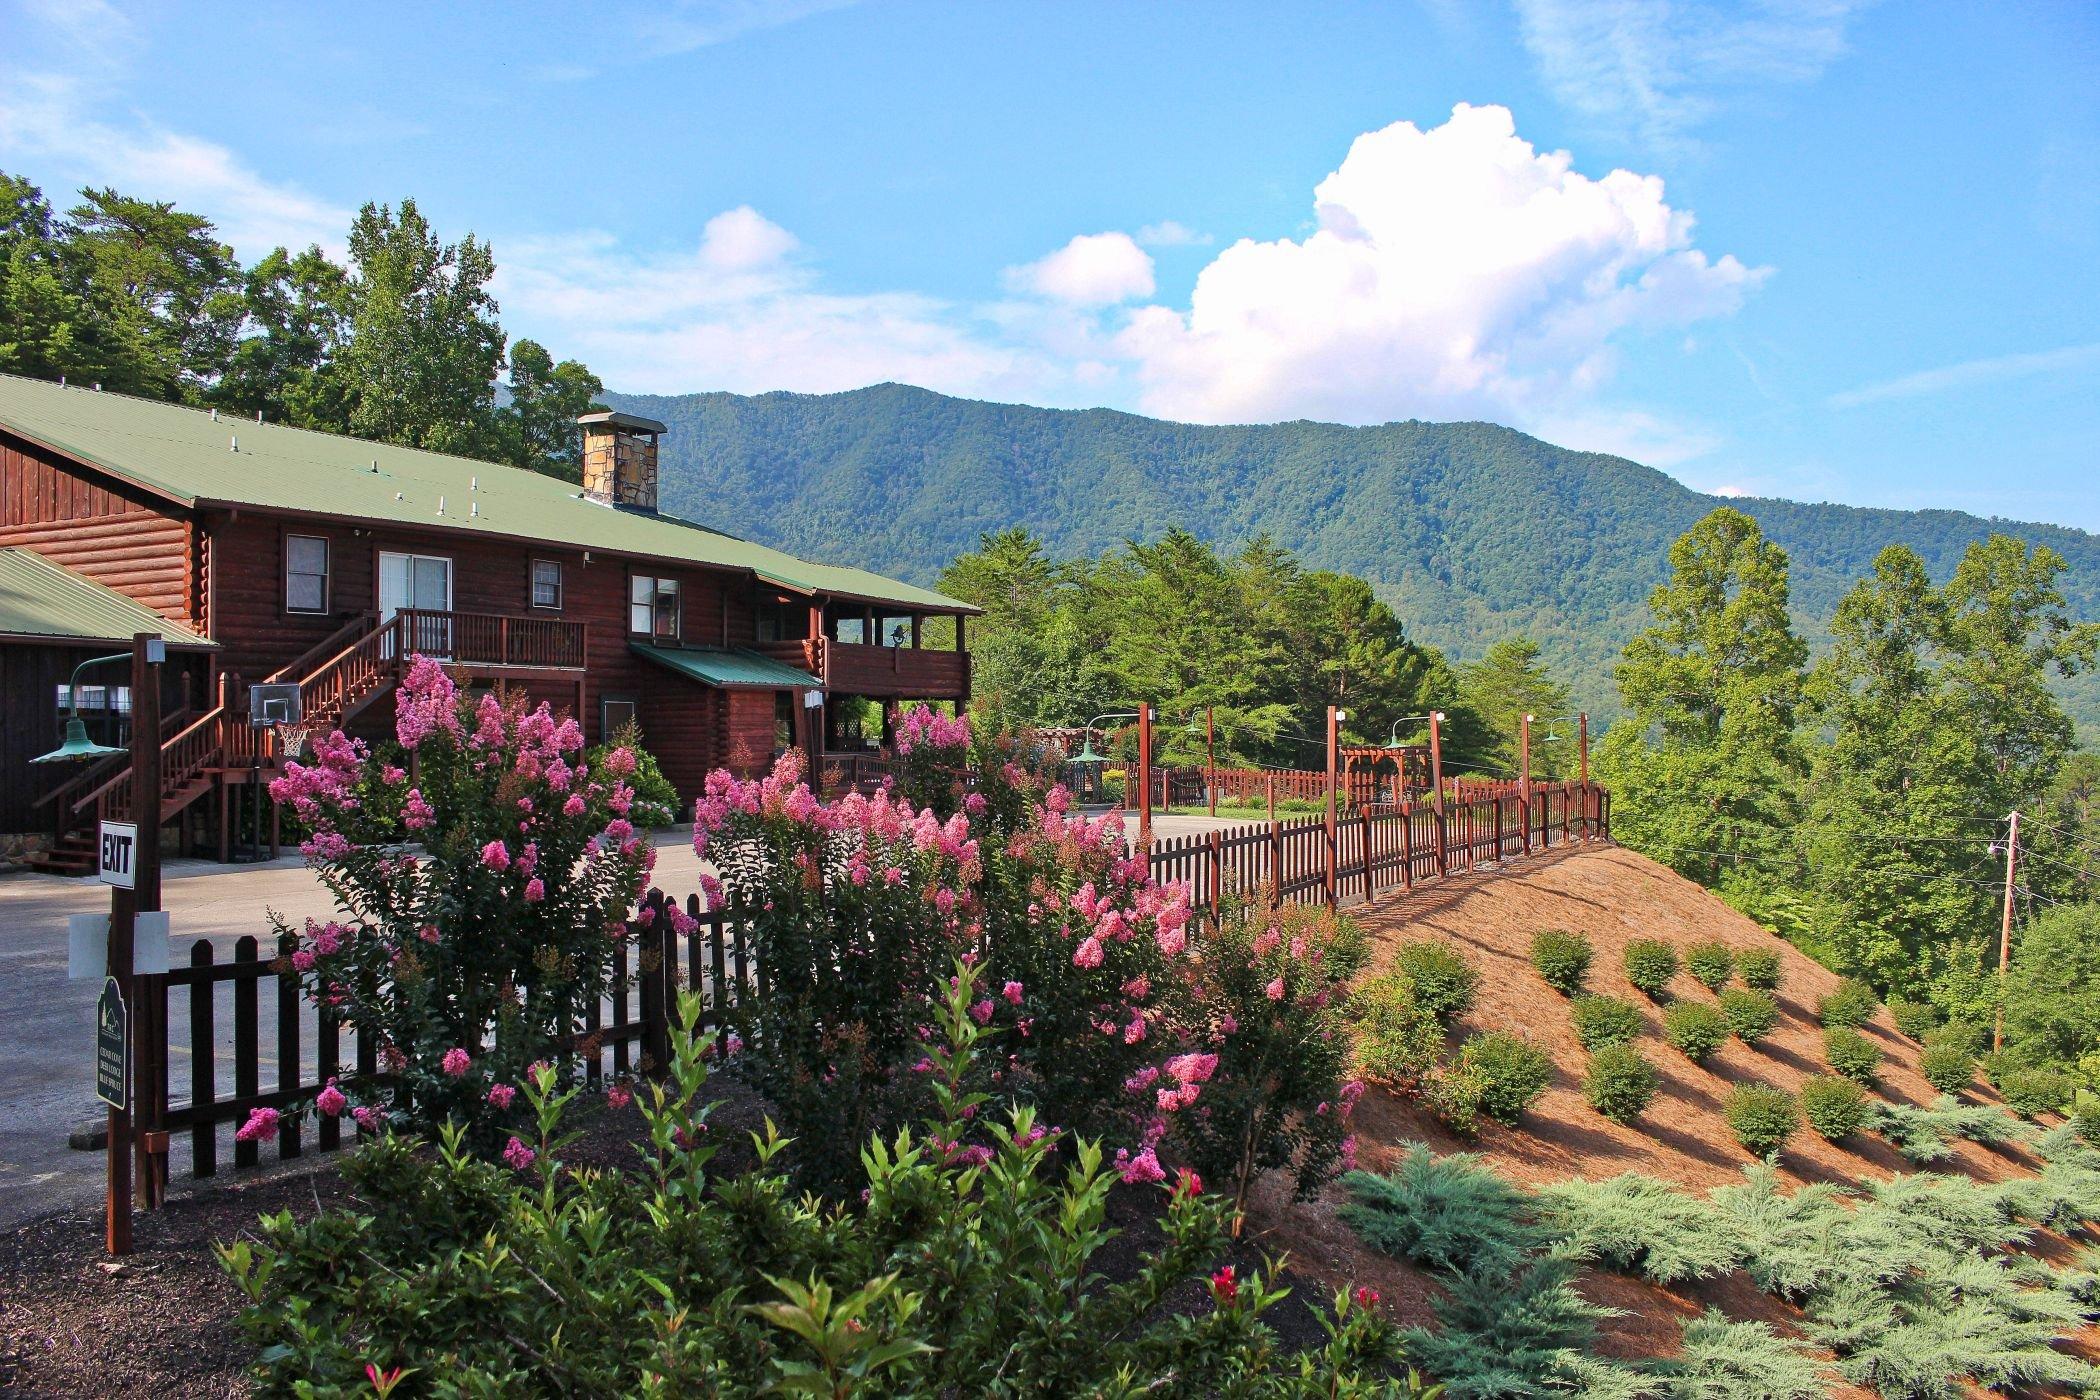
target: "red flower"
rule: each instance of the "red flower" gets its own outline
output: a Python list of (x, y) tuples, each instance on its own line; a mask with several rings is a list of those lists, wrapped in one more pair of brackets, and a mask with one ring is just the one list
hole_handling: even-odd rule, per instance
[(1236, 1272), (1234, 1266), (1229, 1264), (1222, 1266), (1212, 1275), (1209, 1281), (1213, 1298), (1221, 1307), (1230, 1306), (1235, 1302), (1237, 1293)]
[(1173, 1194), (1177, 1197), (1194, 1197), (1203, 1193), (1202, 1177), (1192, 1170), (1183, 1169), (1178, 1172)]
[(1379, 1303), (1381, 1295), (1374, 1289), (1367, 1286), (1360, 1286), (1354, 1292), (1354, 1301), (1359, 1308), (1366, 1310), (1373, 1309)]

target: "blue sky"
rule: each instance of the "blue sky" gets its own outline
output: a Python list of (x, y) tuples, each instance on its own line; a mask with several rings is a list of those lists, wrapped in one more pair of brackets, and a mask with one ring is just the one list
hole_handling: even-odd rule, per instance
[(619, 390), (835, 390), (891, 378), (978, 397), (1067, 406), (1102, 404), (1200, 421), (1495, 419), (1573, 446), (1622, 451), (1703, 488), (2100, 524), (2100, 6), (1828, 1), (1516, 0), (1508, 4), (917, 4), (718, 0), (681, 6), (138, 6), (0, 0), (0, 167), (34, 178), (61, 204), (82, 183), (105, 183), (211, 214), (243, 255), (317, 240), (337, 249), (358, 203), (414, 196), (449, 237), (472, 231), (495, 243), (505, 327), (585, 360)]

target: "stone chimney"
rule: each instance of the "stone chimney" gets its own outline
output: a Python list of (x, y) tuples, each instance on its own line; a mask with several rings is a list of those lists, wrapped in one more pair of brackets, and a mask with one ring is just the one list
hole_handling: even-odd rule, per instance
[(626, 413), (606, 411), (582, 415), (578, 420), (583, 432), (583, 492), (587, 499), (652, 512), (658, 511), (657, 437), (666, 430), (662, 423)]

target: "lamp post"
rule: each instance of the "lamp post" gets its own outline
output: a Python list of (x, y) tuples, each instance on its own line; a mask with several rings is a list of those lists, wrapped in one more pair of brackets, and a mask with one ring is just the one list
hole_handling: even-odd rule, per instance
[[(1140, 841), (1149, 851), (1150, 819), (1150, 706), (1146, 705), (1139, 711), (1106, 713), (1093, 717), (1083, 728), (1082, 752), (1070, 761), (1076, 764), (1099, 765), (1105, 763), (1105, 756), (1092, 748), (1092, 735), (1105, 721), (1134, 719), (1139, 721), (1140, 738), (1139, 775), (1143, 788), (1141, 808)], [(1128, 804), (1129, 782), (1126, 774), (1125, 803)]]
[(1329, 705), (1327, 710), (1326, 731), (1326, 750), (1327, 772), (1325, 825), (1326, 829), (1326, 896), (1329, 907), (1333, 908), (1338, 903), (1338, 850), (1337, 795), (1340, 726), (1347, 720), (1347, 711)]
[[(166, 642), (156, 633), (138, 633), (129, 652), (88, 659), (75, 668), (69, 687), (69, 714), (65, 740), (57, 751), (37, 757), (34, 762), (82, 761), (126, 751), (90, 743), (78, 711), (78, 678), (88, 667), (127, 660), (131, 662), (131, 817), (138, 833), (131, 859), (132, 887), (113, 886), (106, 949), (106, 975), (117, 984), (125, 1010), (124, 1089), (107, 1109), (105, 1248), (114, 1257), (132, 1252), (133, 1142), (132, 1106), (141, 1101), (140, 1065), (134, 1042), (141, 1006), (134, 966), (135, 915), (160, 909), (159, 812), (160, 784), (159, 697)], [(157, 1110), (148, 1106), (148, 1132), (137, 1144), (148, 1205), (160, 1200), (164, 1164)], [(149, 1012), (143, 1021), (149, 1029), (158, 1029)]]

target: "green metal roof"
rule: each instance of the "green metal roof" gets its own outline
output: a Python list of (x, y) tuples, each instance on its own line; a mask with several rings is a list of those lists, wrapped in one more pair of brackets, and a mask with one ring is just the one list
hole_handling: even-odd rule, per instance
[(859, 569), (817, 564), (678, 518), (589, 502), (575, 485), (522, 469), (225, 415), (123, 395), (0, 374), (0, 426), (186, 505), (203, 504), (289, 510), (497, 537), (509, 537), (741, 570), (795, 591), (942, 611), (978, 611), (952, 598)]
[(629, 643), (633, 652), (690, 678), (715, 687), (731, 688), (750, 687), (773, 689), (822, 687), (821, 679), (811, 673), (747, 650), (670, 648), (641, 643)]
[(156, 632), (173, 646), (208, 647), (212, 643), (112, 589), (58, 565), (27, 548), (0, 548), (0, 635), (128, 643), (137, 632)]

